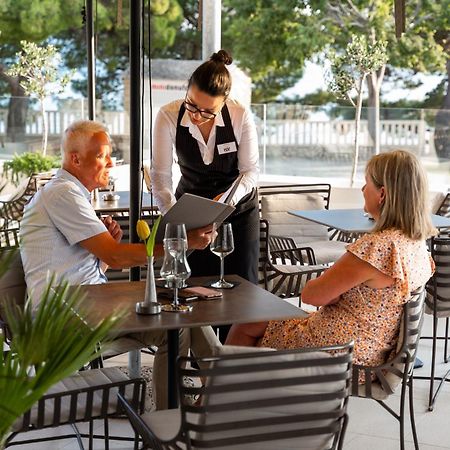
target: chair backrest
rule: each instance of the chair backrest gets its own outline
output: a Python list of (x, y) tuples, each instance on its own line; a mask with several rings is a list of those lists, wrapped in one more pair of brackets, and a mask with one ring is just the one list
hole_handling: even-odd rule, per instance
[[(352, 389), (352, 395), (373, 398), (377, 397), (374, 391), (374, 384), (377, 384), (387, 396), (393, 393), (401, 382), (406, 382), (412, 371), (419, 343), (422, 328), (424, 312), (425, 292), (424, 286), (411, 293), (409, 300), (405, 303), (400, 326), (399, 335), (396, 348), (388, 358), (387, 362), (375, 367), (371, 367), (353, 364)], [(359, 385), (359, 380), (361, 373), (364, 373), (365, 385)]]
[(267, 221), (268, 220), (260, 219), (260, 248), (258, 270), (258, 276), (259, 280), (257, 284), (264, 285), (264, 289), (267, 289), (266, 275), (267, 263), (269, 259), (269, 225)]
[[(182, 430), (191, 448), (239, 449), (248, 450), (281, 448), (286, 449), (334, 449), (342, 437), (346, 422), (346, 408), (351, 373), (352, 343), (348, 345), (317, 349), (301, 349), (281, 351), (240, 347), (231, 347), (231, 354), (201, 360), (199, 372), (185, 365), (193, 362), (193, 358), (180, 358), (178, 364), (178, 382), (180, 391)], [(184, 383), (185, 377), (204, 377), (206, 382), (204, 387), (193, 387)], [(202, 400), (200, 406), (186, 401), (186, 395), (201, 394)]]
[(431, 254), (435, 264), (435, 273), (426, 285), (427, 296), (426, 294), (426, 312), (432, 314), (435, 312), (437, 317), (450, 317), (450, 237), (437, 237), (431, 239)]
[(13, 230), (0, 230), (0, 242), (5, 242), (5, 238), (9, 244), (8, 246), (4, 245), (0, 248), (0, 267), (5, 270), (0, 270), (0, 326), (5, 334), (7, 341), (11, 338), (7, 325), (5, 314), (5, 307), (6, 303), (13, 303), (23, 308), (26, 297), (26, 288), (25, 277), (21, 259), (18, 247), (18, 229)]
[(436, 212), (437, 215), (445, 216), (446, 217), (450, 217), (450, 192), (448, 192), (442, 202), (438, 208)]
[(271, 225), (272, 235), (290, 237), (294, 238), (296, 242), (308, 242), (320, 240), (328, 240), (328, 232), (327, 227), (319, 225), (303, 219), (287, 214), (288, 210), (301, 210), (328, 209), (331, 185), (326, 184), (320, 185), (294, 185), (262, 187), (258, 190), (260, 201), (260, 210), (262, 218), (268, 220)]
[(0, 209), (0, 218), (4, 219), (4, 226), (5, 228), (9, 226), (11, 221), (19, 221), (22, 219), (25, 205), (29, 202), (38, 189), (42, 187), (45, 183), (51, 179), (51, 175), (45, 174), (32, 174), (27, 181), (26, 179), (20, 186), (18, 190), (8, 201), (2, 202)]

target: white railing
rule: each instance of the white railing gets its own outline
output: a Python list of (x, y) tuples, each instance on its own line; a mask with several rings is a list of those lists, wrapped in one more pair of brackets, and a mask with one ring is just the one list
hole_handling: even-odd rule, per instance
[[(310, 146), (323, 147), (333, 151), (340, 151), (344, 149), (348, 149), (353, 145), (355, 125), (353, 120), (318, 121), (292, 120), (267, 120), (265, 124), (262, 120), (257, 126), (262, 145), (274, 147), (305, 147)], [(421, 120), (381, 120), (380, 143), (382, 147), (402, 147), (419, 151), (423, 154), (429, 154), (431, 143), (429, 137), (432, 130), (426, 128), (426, 122)], [(361, 121), (359, 140), (361, 146), (373, 146), (373, 141), (369, 132), (367, 121)]]
[[(292, 149), (306, 147), (324, 147), (330, 152), (337, 152), (350, 151), (354, 140), (354, 120), (346, 120), (314, 121), (297, 119), (298, 120), (290, 119), (286, 120), (269, 120), (256, 122), (260, 144), (264, 147), (291, 147)], [(382, 148), (401, 147), (413, 150), (423, 155), (429, 155), (433, 150), (432, 129), (427, 126), (425, 120), (381, 120), (380, 143)], [(129, 120), (128, 113), (124, 111), (103, 111), (98, 113), (96, 118), (107, 125), (111, 135), (129, 135)], [(83, 117), (82, 109), (75, 111), (48, 111), (49, 137), (60, 135), (69, 124)], [(42, 135), (41, 117), (39, 111), (29, 111), (26, 126), (26, 136), (35, 137)], [(373, 146), (373, 142), (368, 129), (368, 121), (362, 121), (360, 131), (360, 146)], [(0, 109), (0, 136), (5, 135), (7, 128), (7, 109)]]

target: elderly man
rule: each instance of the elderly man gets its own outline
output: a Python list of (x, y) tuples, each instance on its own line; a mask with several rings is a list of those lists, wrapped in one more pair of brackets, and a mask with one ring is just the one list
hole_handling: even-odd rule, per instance
[[(106, 129), (102, 124), (91, 121), (77, 121), (67, 128), (62, 138), (62, 167), (53, 179), (37, 192), (25, 209), (21, 230), (22, 241), (21, 254), (29, 296), (34, 305), (38, 304), (50, 279), (54, 275), (54, 283), (59, 284), (63, 279), (72, 285), (105, 283), (107, 280), (104, 273), (109, 265), (114, 268), (124, 268), (146, 264), (146, 253), (144, 244), (121, 243), (122, 232), (118, 224), (110, 217), (100, 220), (97, 216), (90, 202), (91, 193), (94, 189), (107, 186), (111, 167), (111, 143)], [(167, 408), (167, 349), (165, 331), (150, 332), (131, 336), (144, 346), (153, 345), (158, 346), (153, 372), (154, 390), (157, 409)], [(190, 248), (203, 249), (210, 243), (212, 226), (188, 232), (188, 243)], [(187, 354), (189, 346), (189, 333), (182, 333), (180, 339), (180, 354)], [(155, 245), (155, 256), (161, 256), (163, 252), (162, 245)]]

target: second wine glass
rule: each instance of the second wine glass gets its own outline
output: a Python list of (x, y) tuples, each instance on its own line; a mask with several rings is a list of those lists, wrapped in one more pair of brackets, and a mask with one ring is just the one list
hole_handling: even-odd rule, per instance
[(228, 255), (233, 252), (234, 248), (234, 242), (232, 228), (231, 223), (226, 223), (226, 222), (219, 225), (214, 224), (214, 229), (217, 234), (211, 243), (210, 250), (215, 254), (220, 257), (220, 279), (212, 284), (210, 285), (215, 288), (226, 289), (234, 287), (234, 284), (227, 282), (224, 278), (224, 258)]

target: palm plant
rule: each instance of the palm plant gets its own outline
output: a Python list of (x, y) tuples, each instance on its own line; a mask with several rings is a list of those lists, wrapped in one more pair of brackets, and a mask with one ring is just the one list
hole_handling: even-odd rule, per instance
[[(50, 387), (64, 378), (71, 375), (89, 361), (98, 356), (98, 344), (111, 341), (111, 331), (124, 314), (115, 314), (93, 326), (88, 325), (80, 313), (76, 313), (82, 299), (78, 290), (70, 290), (67, 282), (56, 290), (51, 288), (52, 280), (36, 309), (32, 308), (31, 302), (27, 302), (22, 310), (10, 302), (6, 303), (6, 316), (12, 335), (9, 352), (3, 352), (0, 361), (0, 449), (4, 444), (14, 421), (31, 408), (46, 392)], [(11, 257), (0, 256), (0, 276), (4, 273)], [(0, 348), (4, 348), (4, 336), (0, 335)]]

